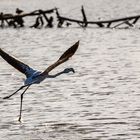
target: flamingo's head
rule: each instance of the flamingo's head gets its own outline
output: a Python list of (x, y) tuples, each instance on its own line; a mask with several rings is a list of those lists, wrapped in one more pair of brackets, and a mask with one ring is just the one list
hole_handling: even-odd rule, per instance
[(71, 72), (75, 73), (75, 70), (72, 68), (66, 68), (64, 71), (64, 73), (68, 73)]

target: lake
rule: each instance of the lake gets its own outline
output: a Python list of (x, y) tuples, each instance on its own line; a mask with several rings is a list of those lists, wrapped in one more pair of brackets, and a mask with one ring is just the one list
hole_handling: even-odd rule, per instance
[[(55, 27), (51, 29), (46, 28), (38, 29), (32, 29), (27, 27), (19, 29), (8, 28), (0, 29), (0, 36), (1, 48), (10, 54), (36, 69), (43, 71), (60, 57), (62, 53), (77, 41), (80, 40), (80, 44), (78, 49), (74, 56), (68, 61), (53, 70), (52, 74), (59, 72), (68, 67), (75, 68), (75, 73), (64, 74), (54, 79), (47, 79), (40, 84), (31, 86), (24, 96), (22, 119), (22, 123), (18, 122), (20, 99), (20, 92), (6, 101), (2, 98), (17, 90), (23, 83), (24, 76), (0, 58), (0, 119), (0, 139), (3, 140), (88, 140), (140, 140), (140, 103), (139, 105), (140, 97), (140, 32), (138, 23), (135, 28), (121, 29), (117, 29), (99, 28), (95, 26), (84, 29), (75, 24), (73, 27), (59, 29)], [(61, 0), (47, 0), (29, 0), (0, 0), (0, 7), (1, 11), (9, 13), (14, 13), (17, 7), (22, 9), (26, 12), (42, 9), (46, 10), (51, 8), (58, 7), (61, 14), (65, 16), (78, 19), (82, 18), (80, 9), (83, 4), (89, 20), (108, 19), (137, 15), (140, 13), (140, 1), (136, 0), (93, 0), (79, 0), (75, 1)], [(27, 18), (27, 25), (35, 21)]]

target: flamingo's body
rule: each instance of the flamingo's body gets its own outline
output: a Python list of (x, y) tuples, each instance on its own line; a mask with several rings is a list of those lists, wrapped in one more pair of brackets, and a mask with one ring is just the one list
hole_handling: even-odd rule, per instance
[(22, 73), (26, 75), (26, 80), (24, 81), (24, 85), (19, 88), (19, 89), (12, 94), (8, 96), (4, 97), (4, 99), (10, 98), (12, 96), (17, 93), (17, 92), (25, 87), (26, 87), (26, 88), (22, 94), (21, 93), (21, 97), (20, 112), (19, 121), (21, 120), (22, 106), (23, 95), (29, 87), (33, 84), (38, 84), (44, 80), (44, 79), (49, 78), (55, 78), (55, 77), (60, 75), (64, 73), (69, 73), (70, 71), (74, 72), (74, 69), (72, 68), (67, 68), (61, 72), (58, 73), (54, 75), (49, 75), (49, 72), (59, 65), (63, 63), (69, 59), (76, 51), (79, 45), (79, 41), (77, 42), (61, 55), (61, 56), (55, 63), (51, 65), (43, 72), (38, 71), (33, 69), (27, 65), (11, 56), (5, 52), (0, 48), (0, 53), (1, 57), (5, 60), (11, 65)]

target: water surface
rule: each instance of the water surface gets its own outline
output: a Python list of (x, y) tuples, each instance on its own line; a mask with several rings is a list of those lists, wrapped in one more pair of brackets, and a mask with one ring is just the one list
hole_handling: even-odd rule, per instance
[[(56, 61), (63, 52), (78, 40), (80, 40), (80, 46), (74, 57), (64, 64), (56, 68), (52, 73), (56, 73), (67, 67), (73, 67), (77, 73), (73, 74), (71, 73), (52, 79), (47, 79), (39, 85), (32, 86), (27, 92), (24, 97), (22, 122), (21, 125), (18, 121), (20, 98), (20, 93), (8, 100), (4, 100), (1, 98), (13, 92), (22, 85), (24, 76), (9, 65), (2, 59), (0, 59), (1, 66), (0, 69), (0, 121), (0, 136), (2, 140), (15, 140), (13, 139), (28, 140), (88, 140), (99, 139), (103, 140), (116, 139), (126, 140), (130, 139), (135, 140), (140, 139), (139, 129), (140, 131), (140, 107), (139, 103), (140, 83), (140, 32), (138, 27), (129, 29), (121, 29), (89, 28), (85, 29), (74, 27), (59, 29), (55, 28), (51, 29), (31, 29), (27, 28), (21, 29), (11, 29), (11, 28), (0, 30), (1, 34), (0, 36), (1, 48), (38, 70), (44, 70), (51, 64)], [(139, 14), (138, 0), (130, 1), (123, 0), (121, 4), (115, 1), (107, 0), (99, 0), (96, 4), (92, 1), (86, 2), (81, 0), (69, 2), (65, 0), (63, 2), (54, 1), (48, 6), (46, 1), (40, 0), (46, 4), (31, 1), (26, 4), (18, 0), (7, 0), (5, 1), (1, 1), (1, 9), (9, 12), (20, 6), (26, 10), (49, 7), (54, 5), (59, 6), (64, 14), (71, 10), (70, 16), (80, 16), (80, 14), (77, 10), (78, 5), (85, 4), (87, 8), (88, 17), (93, 18), (94, 12), (98, 13), (95, 18), (102, 15), (105, 19), (107, 14), (111, 17), (118, 15), (121, 17), (125, 15), (125, 11), (128, 15)], [(29, 4), (29, 3), (33, 4), (32, 9)], [(122, 8), (123, 12), (118, 12)]]

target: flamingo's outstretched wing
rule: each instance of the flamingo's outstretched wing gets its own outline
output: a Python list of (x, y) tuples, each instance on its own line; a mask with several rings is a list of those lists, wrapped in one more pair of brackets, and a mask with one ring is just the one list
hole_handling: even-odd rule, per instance
[(79, 41), (77, 42), (62, 54), (60, 58), (53, 64), (48, 67), (41, 75), (46, 75), (52, 70), (59, 65), (65, 62), (71, 57), (72, 57), (78, 48), (79, 45)]
[(26, 75), (26, 77), (28, 77), (32, 75), (35, 71), (36, 70), (34, 70), (27, 65), (20, 61), (11, 56), (0, 48), (0, 56), (11, 65), (22, 73)]

